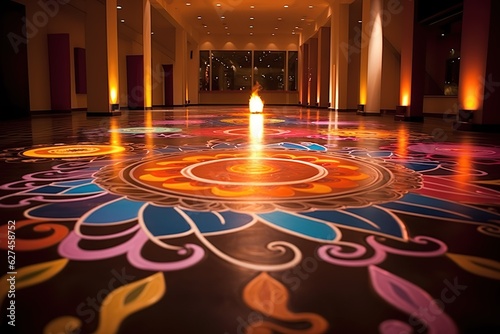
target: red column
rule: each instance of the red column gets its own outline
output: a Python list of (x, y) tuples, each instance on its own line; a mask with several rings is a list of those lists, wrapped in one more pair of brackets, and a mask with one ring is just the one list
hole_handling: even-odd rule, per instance
[(413, 121), (423, 121), (423, 102), (425, 79), (425, 59), (426, 49), (425, 31), (415, 18), (415, 2), (407, 2), (403, 7), (403, 36), (401, 54), (400, 94), (400, 105), (396, 107), (396, 120)]

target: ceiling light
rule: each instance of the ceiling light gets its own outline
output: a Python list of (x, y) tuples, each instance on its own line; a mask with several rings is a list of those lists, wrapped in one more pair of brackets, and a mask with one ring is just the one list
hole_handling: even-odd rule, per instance
[(275, 36), (275, 33), (272, 33), (272, 36)]
[(154, 32), (152, 30), (151, 35), (154, 35)]
[(117, 5), (117, 9), (120, 10), (122, 9), (122, 6), (121, 5)]
[(217, 7), (221, 7), (221, 4), (219, 3), (216, 4)]
[(197, 16), (197, 19), (200, 20), (203, 18), (201, 16)]
[(210, 31), (208, 31), (207, 33), (209, 36), (210, 32)]
[(288, 8), (289, 6), (288, 5), (284, 5), (284, 8)]
[(306, 18), (301, 18), (301, 21), (304, 21), (305, 19)]
[(292, 34), (295, 35), (296, 34), (295, 31), (292, 31)]
[(275, 30), (278, 30), (278, 27), (275, 27)]
[(226, 29), (228, 29), (228, 26), (223, 27)]
[(225, 16), (221, 16), (221, 19), (225, 19)]
[(254, 17), (250, 17), (250, 20), (254, 20)]
[(308, 8), (311, 9), (313, 8), (313, 5), (309, 5)]
[(253, 35), (253, 32), (250, 32), (250, 35)]
[(230, 35), (229, 31), (228, 33), (227, 31), (227, 35)]
[(281, 21), (283, 19), (280, 17), (278, 17), (278, 20)]
[(250, 8), (253, 9), (256, 7), (253, 5), (251, 5)]
[(123, 23), (126, 21), (123, 19), (121, 19), (120, 22)]
[(358, 20), (358, 23), (362, 23), (362, 20)]
[(250, 29), (254, 29), (252, 28), (255, 26), (251, 25), (249, 27)]
[(191, 6), (191, 3), (190, 2), (186, 2), (186, 6)]

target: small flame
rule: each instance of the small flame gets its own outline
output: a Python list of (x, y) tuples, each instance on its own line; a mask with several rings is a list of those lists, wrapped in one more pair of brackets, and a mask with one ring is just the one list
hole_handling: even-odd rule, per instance
[(252, 92), (249, 103), (249, 108), (251, 113), (262, 113), (264, 105), (264, 104), (258, 93), (258, 91), (263, 88), (261, 87), (259, 83), (256, 83), (252, 90)]

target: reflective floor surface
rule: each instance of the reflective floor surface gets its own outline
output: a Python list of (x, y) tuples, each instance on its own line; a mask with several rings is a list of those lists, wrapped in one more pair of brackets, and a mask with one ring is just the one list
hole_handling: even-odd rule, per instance
[(426, 119), (424, 123), (395, 122), (392, 116), (371, 117), (294, 107), (266, 107), (263, 114), (249, 114), (246, 107), (213, 106), (147, 111), (125, 111), (113, 118), (88, 117), (83, 111), (0, 123), (1, 209), (0, 242), (4, 272), (0, 285), (2, 333), (376, 333), (500, 333), (500, 135), (457, 131), (449, 117)]

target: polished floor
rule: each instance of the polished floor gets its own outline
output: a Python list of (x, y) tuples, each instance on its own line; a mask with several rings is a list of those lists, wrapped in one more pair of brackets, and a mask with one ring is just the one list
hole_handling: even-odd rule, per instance
[(340, 333), (500, 333), (500, 134), (456, 131), (449, 117), (426, 119), (424, 123), (395, 122), (392, 116), (371, 117), (294, 107), (266, 107), (263, 114), (249, 114), (246, 107), (213, 106), (147, 111), (123, 111), (121, 116), (109, 118), (89, 117), (83, 112), (0, 122), (1, 217), (0, 236), (5, 272), (1, 282), (1, 333)]

